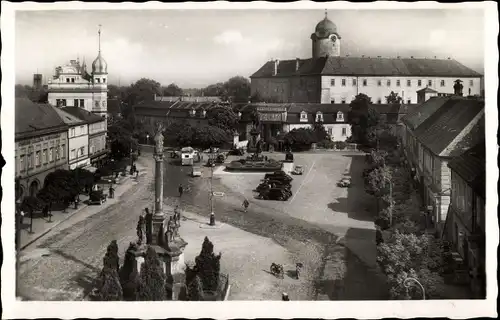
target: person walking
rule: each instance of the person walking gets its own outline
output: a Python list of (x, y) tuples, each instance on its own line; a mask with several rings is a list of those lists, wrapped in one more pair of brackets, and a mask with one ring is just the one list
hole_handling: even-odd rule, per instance
[(183, 191), (183, 186), (181, 185), (183, 184), (179, 185), (178, 192), (179, 190), (179, 197), (182, 197), (184, 189)]
[(246, 198), (243, 202), (244, 212), (246, 213), (250, 203), (249, 202)]

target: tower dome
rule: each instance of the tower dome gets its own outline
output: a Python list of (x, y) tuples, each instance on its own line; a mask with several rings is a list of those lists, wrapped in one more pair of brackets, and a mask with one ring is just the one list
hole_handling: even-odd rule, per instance
[(337, 28), (335, 24), (325, 16), (325, 18), (316, 25), (315, 32), (318, 34), (323, 34), (328, 35), (333, 34), (337, 34)]
[(100, 51), (96, 59), (93, 61), (92, 66), (92, 73), (107, 73), (107, 65), (106, 61), (102, 58)]

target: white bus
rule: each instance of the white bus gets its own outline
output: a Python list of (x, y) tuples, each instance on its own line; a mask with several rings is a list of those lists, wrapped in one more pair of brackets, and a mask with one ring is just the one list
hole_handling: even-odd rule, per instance
[(195, 160), (195, 157), (197, 157), (197, 151), (196, 151), (191, 147), (185, 147), (181, 149), (181, 163), (183, 166), (186, 165), (193, 165)]

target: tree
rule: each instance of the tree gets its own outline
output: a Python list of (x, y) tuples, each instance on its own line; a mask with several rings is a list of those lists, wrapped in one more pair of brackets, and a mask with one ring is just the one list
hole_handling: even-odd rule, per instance
[(218, 107), (210, 110), (207, 113), (208, 124), (219, 128), (228, 132), (233, 132), (237, 128), (239, 120), (238, 116), (232, 109), (225, 107)]
[(214, 254), (214, 246), (207, 237), (205, 237), (200, 254), (195, 258), (196, 268), (198, 276), (200, 277), (203, 285), (203, 290), (216, 291), (219, 283), (220, 266), (221, 252), (218, 256)]
[(26, 196), (21, 203), (20, 209), (25, 212), (29, 212), (30, 213), (41, 210), (45, 204), (46, 203), (37, 197), (31, 196)]
[(199, 275), (195, 275), (194, 279), (193, 279), (188, 283), (187, 292), (187, 297), (188, 301), (204, 301), (203, 283)]
[(137, 245), (131, 242), (125, 254), (124, 262), (119, 272), (120, 281), (123, 291), (123, 296), (124, 300), (128, 301), (132, 301), (136, 299), (139, 282), (139, 274), (138, 274), (136, 258), (133, 252), (137, 250)]
[(294, 146), (296, 148), (305, 148), (310, 147), (310, 145), (316, 141), (316, 136), (314, 131), (310, 128), (297, 128), (299, 129), (294, 129), (290, 131), (285, 135), (284, 140), (286, 144)]
[(143, 265), (142, 265), (140, 273), (140, 280), (137, 292), (137, 300), (142, 301), (161, 301), (166, 300), (166, 277), (164, 270), (156, 253), (152, 247), (148, 247)]
[(315, 135), (315, 143), (320, 142), (328, 138), (328, 133), (327, 133), (323, 124), (321, 121), (316, 121), (313, 126), (313, 130)]
[(97, 290), (98, 294), (98, 300), (105, 301), (117, 301), (122, 300), (123, 294), (122, 287), (119, 279), (118, 272), (119, 265), (118, 248), (116, 240), (110, 242), (107, 248), (107, 251), (103, 259), (103, 268), (101, 272), (99, 277)]
[(218, 97), (227, 96), (227, 92), (223, 82), (219, 83), (218, 83), (210, 85), (203, 89), (202, 91), (205, 96), (216, 96)]
[(94, 174), (89, 171), (85, 169), (79, 168), (77, 168), (71, 171), (71, 172), (78, 186), (78, 190), (80, 191), (84, 188), (90, 189), (94, 183), (95, 182), (95, 178)]
[(183, 94), (183, 90), (178, 86), (174, 83), (173, 83), (171, 84), (170, 84), (166, 87), (163, 90), (163, 95), (168, 96), (182, 96)]
[(230, 133), (216, 126), (205, 125), (200, 127), (194, 127), (194, 132), (192, 142), (192, 146), (201, 148), (202, 149), (206, 149), (212, 146), (221, 146), (225, 143), (228, 143), (230, 140)]
[(388, 104), (401, 104), (402, 100), (401, 96), (400, 98), (397, 92), (396, 94), (394, 91), (390, 91), (392, 92), (387, 96), (385, 97)]
[(133, 136), (133, 126), (129, 121), (123, 120), (112, 125), (108, 126), (108, 136), (111, 143), (111, 154), (112, 158), (117, 159), (122, 159), (122, 158), (130, 155), (130, 150), (137, 150), (138, 146), (138, 142)]
[(46, 176), (43, 188), (39, 192), (37, 196), (42, 200), (48, 203), (54, 202), (55, 203), (65, 203), (66, 205), (76, 197), (79, 193), (79, 189), (78, 184), (73, 175), (71, 171), (67, 170), (59, 169), (55, 171), (50, 173)]
[(371, 171), (366, 178), (365, 183), (365, 191), (370, 194), (378, 198), (381, 198), (389, 193), (389, 183), (392, 183), (391, 179), (391, 175), (390, 171), (388, 167), (382, 166), (383, 167), (378, 167)]
[(250, 82), (247, 78), (240, 76), (230, 78), (227, 82), (224, 83), (224, 87), (225, 91), (232, 102), (248, 102), (251, 92), (250, 86)]
[(109, 245), (108, 245), (106, 254), (103, 260), (103, 264), (108, 266), (113, 269), (115, 269), (118, 273), (119, 271), (119, 264), (118, 247), (117, 242), (116, 240), (112, 240)]
[(154, 101), (154, 95), (161, 95), (161, 87), (160, 83), (154, 80), (145, 78), (141, 78), (129, 87), (125, 95), (125, 101), (128, 106), (133, 106), (139, 102), (148, 101)]
[(350, 105), (350, 109), (348, 113), (348, 120), (351, 125), (352, 135), (352, 140), (358, 143), (364, 143), (364, 138), (366, 134), (366, 129), (368, 126), (368, 111), (371, 104), (371, 98), (366, 95), (361, 93), (356, 96), (354, 100), (351, 101)]

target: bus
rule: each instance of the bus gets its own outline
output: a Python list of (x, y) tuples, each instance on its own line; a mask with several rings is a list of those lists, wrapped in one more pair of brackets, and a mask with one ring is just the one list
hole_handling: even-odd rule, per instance
[(183, 166), (186, 165), (193, 165), (196, 157), (198, 156), (197, 151), (196, 151), (191, 147), (185, 147), (181, 149), (181, 163)]

